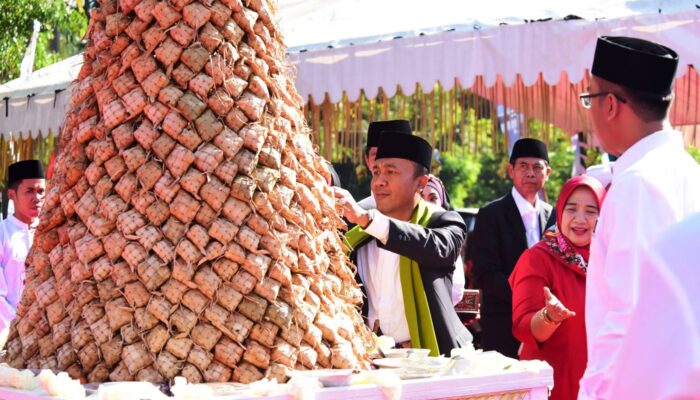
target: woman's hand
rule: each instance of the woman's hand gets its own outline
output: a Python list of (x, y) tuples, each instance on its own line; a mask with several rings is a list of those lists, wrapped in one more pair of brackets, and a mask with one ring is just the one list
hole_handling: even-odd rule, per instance
[(557, 297), (553, 295), (548, 287), (544, 287), (545, 307), (544, 311), (545, 317), (550, 319), (551, 323), (558, 324), (567, 319), (576, 315), (576, 313), (570, 310), (563, 305)]
[(576, 315), (576, 313), (566, 308), (557, 297), (553, 295), (548, 287), (544, 287), (545, 307), (536, 312), (531, 321), (531, 329), (533, 336), (537, 342), (542, 343), (549, 339), (553, 333), (557, 330), (562, 322), (567, 319)]

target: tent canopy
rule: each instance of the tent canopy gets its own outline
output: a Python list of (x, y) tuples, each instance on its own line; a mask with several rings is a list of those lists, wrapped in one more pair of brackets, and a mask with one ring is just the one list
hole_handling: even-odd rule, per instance
[[(436, 82), (449, 89), (457, 83), (462, 87), (502, 89), (543, 83), (555, 86), (555, 93), (559, 93), (554, 109), (570, 111), (576, 99), (571, 93), (571, 84), (583, 81), (591, 61), (597, 35), (631, 35), (652, 39), (674, 48), (681, 56), (680, 76), (686, 74), (688, 65), (699, 65), (700, 49), (696, 44), (700, 33), (700, 12), (691, 1), (633, 0), (592, 0), (576, 5), (550, 0), (528, 2), (514, 1), (495, 1), (475, 7), (472, 1), (446, 0), (432, 2), (429, 8), (415, 0), (281, 0), (278, 6), (281, 29), (290, 48), (289, 60), (297, 69), (296, 87), (300, 94), (318, 104), (324, 101), (326, 94), (333, 103), (343, 98), (357, 99), (362, 91), (367, 98), (375, 98), (380, 88), (391, 97), (400, 86), (404, 94), (412, 94), (418, 84), (429, 91)], [(82, 63), (82, 56), (78, 55), (33, 73), (30, 79), (12, 81), (0, 87), (4, 110), (0, 114), (0, 133), (7, 137), (29, 132), (32, 136), (58, 130), (70, 98), (70, 82), (76, 77)], [(683, 89), (686, 114), (675, 120), (685, 124), (697, 122), (696, 100), (697, 80), (688, 79)], [(607, 18), (628, 15), (632, 17), (597, 20), (559, 20), (522, 24), (523, 19), (561, 18), (569, 14), (574, 14), (591, 19), (604, 14)], [(575, 121), (562, 115), (552, 120), (567, 131), (587, 129), (586, 120)], [(500, 104), (508, 101), (506, 90), (476, 91)], [(498, 26), (502, 21), (509, 25)]]
[(305, 49), (310, 51), (323, 48), (390, 40), (395, 37), (407, 37), (445, 32), (449, 30), (466, 31), (495, 27), (501, 24), (520, 25), (527, 21), (548, 19), (559, 20), (572, 15), (591, 21), (661, 13), (668, 14), (696, 9), (696, 0), (589, 0), (569, 1), (547, 0), (495, 0), (484, 2), (457, 0), (434, 0), (428, 4), (421, 0), (278, 0), (278, 19), (290, 53)]

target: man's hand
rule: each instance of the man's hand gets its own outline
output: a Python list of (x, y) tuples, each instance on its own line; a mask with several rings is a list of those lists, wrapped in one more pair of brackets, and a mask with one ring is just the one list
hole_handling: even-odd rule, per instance
[(336, 201), (336, 210), (351, 223), (358, 225), (364, 229), (369, 225), (369, 213), (357, 204), (350, 193), (345, 189), (334, 187), (334, 193)]

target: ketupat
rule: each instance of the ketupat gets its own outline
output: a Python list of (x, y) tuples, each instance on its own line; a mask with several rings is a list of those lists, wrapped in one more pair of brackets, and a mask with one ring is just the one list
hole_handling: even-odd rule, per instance
[(82, 381), (129, 380), (165, 381), (184, 375), (190, 382), (253, 381), (264, 377), (284, 379), (286, 368), (367, 367), (365, 343), (373, 343), (357, 309), (362, 297), (337, 229), (344, 224), (334, 211), (333, 193), (325, 182), (326, 169), (314, 152), (302, 111), (303, 99), (296, 93), (285, 60), (285, 48), (273, 19), (274, 7), (266, 1), (218, 0), (104, 0), (91, 16), (84, 62), (72, 94), (71, 106), (60, 136), (60, 151), (32, 250), (27, 258), (26, 287), (11, 329), (4, 359), (13, 367), (59, 369)]

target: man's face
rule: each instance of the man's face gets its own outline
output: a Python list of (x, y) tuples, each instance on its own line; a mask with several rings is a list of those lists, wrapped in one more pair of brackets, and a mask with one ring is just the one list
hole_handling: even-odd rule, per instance
[(515, 159), (514, 165), (508, 164), (508, 173), (516, 189), (524, 197), (538, 193), (544, 186), (551, 172), (551, 169), (544, 160), (532, 157), (523, 157)]
[(8, 189), (8, 194), (14, 205), (16, 217), (23, 222), (30, 223), (34, 221), (39, 215), (44, 204), (45, 190), (45, 179), (23, 179), (20, 183), (16, 190)]
[(371, 186), (373, 195), (376, 201), (377, 209), (384, 214), (391, 216), (414, 207), (418, 194), (427, 181), (427, 176), (420, 176), (416, 177), (416, 165), (411, 161), (398, 158), (383, 158), (378, 160), (374, 163), (373, 176)]
[[(609, 99), (605, 96), (590, 98), (591, 106), (589, 110), (594, 128), (594, 133), (604, 150), (612, 154), (616, 154), (614, 151), (617, 145), (615, 142), (615, 136), (612, 132), (607, 117), (606, 109)], [(592, 76), (588, 89), (589, 93), (598, 93), (605, 90), (601, 88), (599, 78)]]
[(365, 156), (365, 161), (369, 170), (371, 174), (373, 174), (375, 161), (378, 147), (374, 146), (369, 148)]

